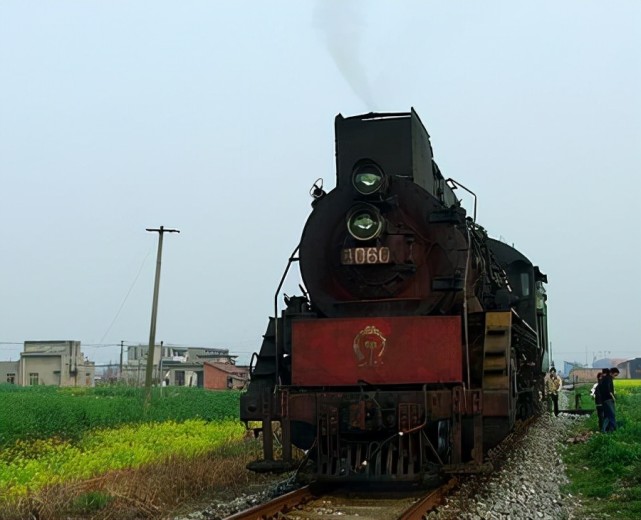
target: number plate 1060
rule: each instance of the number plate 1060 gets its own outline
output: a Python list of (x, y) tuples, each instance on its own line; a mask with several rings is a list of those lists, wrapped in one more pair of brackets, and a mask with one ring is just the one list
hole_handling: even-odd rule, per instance
[(388, 247), (366, 247), (362, 248), (347, 248), (342, 250), (341, 255), (341, 263), (344, 265), (363, 265), (386, 264), (391, 263), (390, 255), (390, 251)]

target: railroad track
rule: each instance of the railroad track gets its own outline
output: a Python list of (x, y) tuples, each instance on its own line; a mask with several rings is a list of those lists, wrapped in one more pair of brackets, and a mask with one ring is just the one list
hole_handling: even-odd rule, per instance
[[(429, 491), (423, 491), (422, 495), (415, 491), (403, 494), (361, 493), (357, 494), (354, 490), (349, 488), (327, 492), (316, 487), (314, 491), (307, 486), (279, 497), (269, 502), (229, 516), (225, 520), (351, 520), (421, 520), (425, 514), (443, 503), (444, 499), (459, 483), (458, 479), (453, 478), (445, 484)], [(496, 465), (501, 466), (502, 453), (509, 448), (513, 440), (525, 435), (537, 416), (516, 423), (514, 429), (502, 442), (489, 453), (488, 463), (489, 471), (495, 471)]]
[(454, 477), (446, 483), (435, 489), (419, 492), (391, 493), (377, 493), (367, 492), (357, 493), (347, 490), (334, 490), (328, 493), (322, 493), (307, 486), (276, 498), (268, 502), (237, 513), (224, 520), (325, 520), (337, 518), (344, 520), (421, 520), (424, 514), (439, 505), (458, 483)]

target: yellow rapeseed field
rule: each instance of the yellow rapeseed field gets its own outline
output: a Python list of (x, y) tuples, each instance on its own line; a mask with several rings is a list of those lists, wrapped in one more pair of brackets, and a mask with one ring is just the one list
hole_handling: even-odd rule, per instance
[(115, 470), (135, 468), (173, 456), (193, 457), (209, 452), (226, 444), (241, 439), (245, 430), (239, 422), (234, 420), (211, 422), (200, 420), (187, 420), (183, 422), (146, 423), (88, 432), (76, 443), (53, 438), (45, 440), (19, 441), (0, 452), (0, 494), (10, 497), (25, 496), (47, 485), (87, 479)]

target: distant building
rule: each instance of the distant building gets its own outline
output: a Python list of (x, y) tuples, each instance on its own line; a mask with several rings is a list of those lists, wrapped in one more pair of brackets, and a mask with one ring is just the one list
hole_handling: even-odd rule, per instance
[(52, 385), (64, 387), (72, 386), (76, 387), (80, 386), (87, 387), (94, 386), (95, 364), (91, 362), (82, 354), (80, 341), (25, 341), (23, 351), (20, 355), (20, 360), (15, 362), (0, 362), (0, 381), (23, 386)]
[(619, 364), (624, 362), (627, 360), (624, 358), (601, 358), (603, 359), (594, 360), (592, 364), (592, 368), (607, 368), (618, 367)]
[(204, 387), (208, 389), (244, 389), (249, 379), (249, 367), (239, 366), (224, 363), (208, 362), (207, 360), (204, 364)]
[(616, 366), (621, 370), (621, 376), (625, 378), (634, 379), (641, 379), (641, 358), (636, 358), (631, 360), (625, 361)]
[(602, 370), (598, 368), (594, 368), (574, 367), (569, 373), (567, 377), (568, 382), (573, 383), (592, 383), (596, 382), (597, 374)]
[(19, 361), (0, 361), (0, 383), (18, 384), (19, 378)]
[[(205, 387), (205, 362), (235, 367), (235, 361), (238, 356), (231, 355), (228, 349), (212, 348), (166, 346), (162, 343), (154, 347), (153, 381), (157, 384), (172, 386), (190, 386)], [(127, 363), (123, 367), (122, 377), (130, 384), (139, 385), (144, 383), (146, 375), (147, 358), (149, 349), (149, 345), (130, 345), (127, 350)]]
[(563, 368), (562, 372), (565, 374), (569, 374), (573, 369), (578, 368), (585, 368), (587, 367), (583, 364), (578, 362), (570, 362), (564, 361), (563, 364)]
[(589, 368), (577, 367), (573, 368), (568, 377), (569, 381), (575, 383), (592, 382), (596, 381), (596, 374), (602, 371), (603, 368), (609, 368), (616, 367), (620, 369), (619, 379), (641, 379), (641, 358), (634, 359), (617, 363), (618, 359), (609, 359), (601, 360), (600, 367)]

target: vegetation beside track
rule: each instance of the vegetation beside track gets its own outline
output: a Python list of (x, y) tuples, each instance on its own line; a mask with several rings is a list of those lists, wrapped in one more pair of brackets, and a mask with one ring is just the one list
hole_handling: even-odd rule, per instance
[(244, 437), (245, 431), (238, 418), (240, 392), (216, 392), (195, 388), (171, 388), (155, 389), (151, 404), (145, 408), (142, 389), (123, 387), (103, 387), (88, 389), (44, 387), (26, 388), (1, 385), (0, 393), (0, 519), (34, 518), (57, 520), (71, 518), (157, 518), (186, 500), (206, 495), (222, 487), (229, 488), (246, 485), (255, 477), (246, 471), (245, 464), (256, 457), (259, 451), (258, 441)]
[(49, 386), (29, 387), (0, 384), (0, 449), (20, 440), (47, 439), (55, 436), (67, 440), (78, 440), (88, 431), (98, 428), (113, 428), (126, 424), (137, 424), (150, 422), (177, 421), (198, 418), (208, 421), (217, 421), (225, 419), (239, 419), (239, 391), (208, 391), (198, 388), (176, 387), (154, 388), (151, 402), (148, 407), (144, 407), (144, 389), (119, 385), (90, 388), (61, 388)]
[(47, 486), (74, 481), (87, 480), (111, 471), (136, 468), (172, 457), (193, 458), (207, 453), (219, 447), (240, 441), (244, 434), (244, 427), (237, 421), (208, 422), (193, 419), (178, 423), (173, 421), (128, 425), (112, 429), (96, 430), (89, 432), (76, 442), (65, 441), (58, 438), (29, 441), (18, 441), (11, 448), (0, 451), (0, 494), (11, 496), (26, 496)]
[[(608, 517), (629, 520), (641, 518), (641, 380), (625, 380), (615, 379), (617, 431), (606, 434), (598, 433), (598, 421), (595, 413), (586, 421), (581, 424), (574, 435), (586, 441), (568, 445), (564, 457), (571, 483), (567, 487), (567, 491), (580, 499), (582, 506), (581, 517), (599, 519)], [(584, 391), (589, 394), (590, 384)]]
[(257, 485), (261, 486), (274, 478), (248, 472), (245, 465), (256, 457), (259, 445), (255, 440), (241, 439), (193, 457), (182, 455), (171, 455), (161, 460), (145, 464), (139, 467), (107, 472), (91, 479), (49, 485), (36, 491), (30, 491), (27, 496), (14, 496), (0, 499), (0, 517), (4, 520), (22, 520), (28, 518), (43, 520), (105, 520), (109, 519), (130, 520), (143, 518), (152, 519), (166, 519), (170, 513), (189, 503), (200, 505), (191, 507), (192, 511), (218, 497), (223, 497), (228, 500)]

